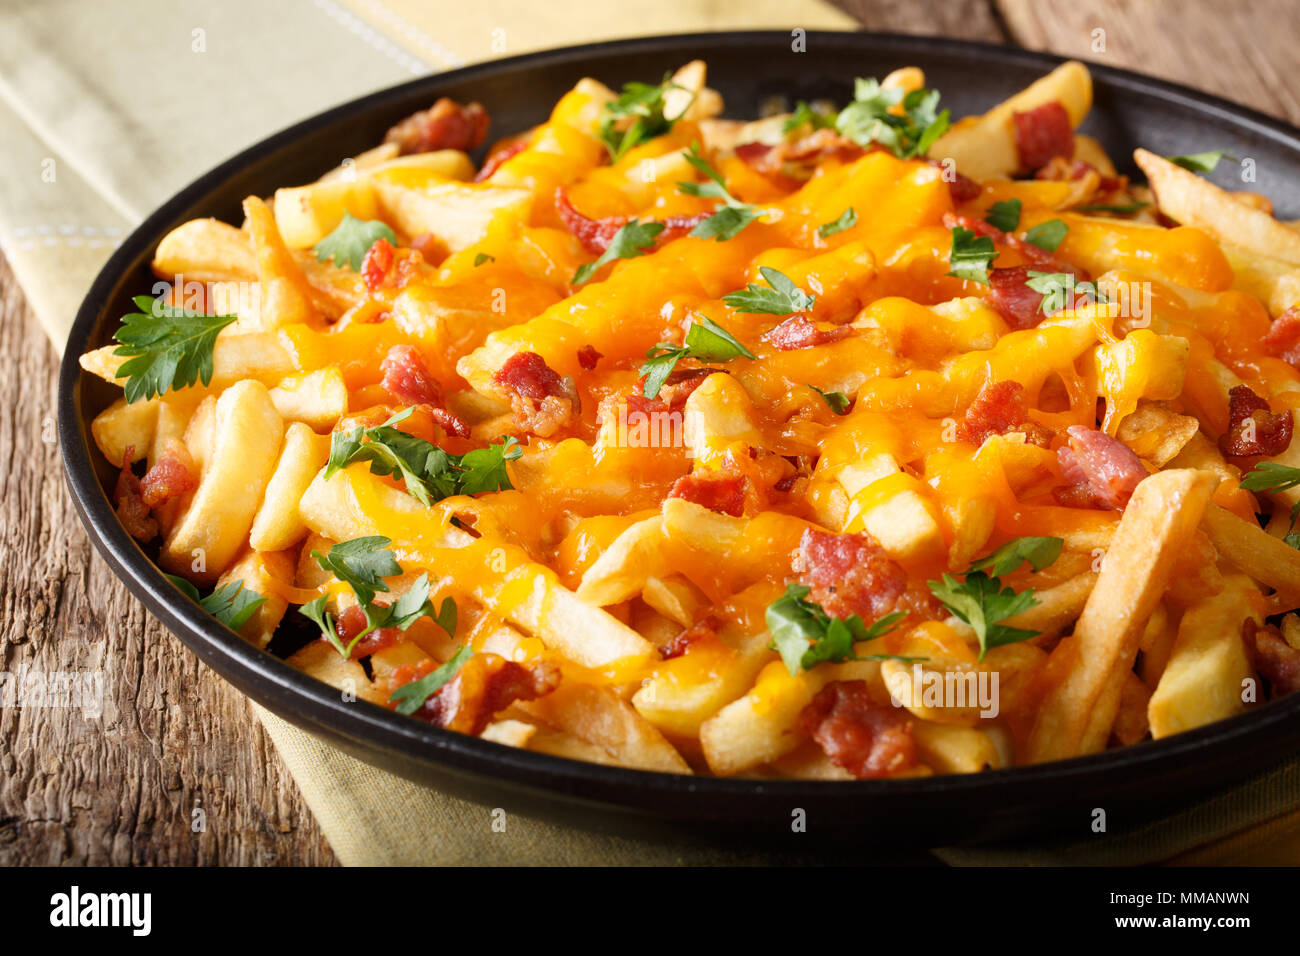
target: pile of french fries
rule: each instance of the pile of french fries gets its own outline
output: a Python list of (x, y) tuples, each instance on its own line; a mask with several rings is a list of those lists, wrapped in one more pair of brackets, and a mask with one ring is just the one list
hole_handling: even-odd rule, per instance
[[(178, 306), (197, 284), (200, 312), (238, 317), (215, 338), (210, 379), (134, 402), (117, 401), (93, 420), (93, 438), (109, 463), (143, 472), (181, 445), (197, 473), (197, 487), (157, 508), (159, 566), (205, 590), (236, 583), (265, 599), (238, 630), (263, 649), (304, 624), (295, 609), (323, 596), (334, 621), (358, 600), (312, 556), (362, 536), (385, 536), (402, 572), (385, 582), (394, 600), (425, 576), (433, 603), (455, 600), (454, 634), (426, 617), (362, 660), (316, 638), (288, 650), (290, 664), (359, 699), (387, 707), (400, 675), (448, 662), (460, 646), (523, 664), (550, 661), (563, 675), (554, 691), (489, 714), (484, 739), (574, 759), (684, 774), (849, 779), (810, 735), (801, 715), (828, 684), (859, 681), (908, 717), (917, 760), (894, 776), (966, 772), (1065, 758), (1163, 737), (1240, 713), (1266, 700), (1242, 629), (1274, 621), (1289, 645), (1300, 649), (1300, 550), (1287, 543), (1300, 486), (1253, 494), (1239, 486), (1249, 467), (1220, 453), (1231, 388), (1247, 383), (1277, 410), (1300, 408), (1300, 373), (1247, 339), (1300, 300), (1300, 230), (1273, 217), (1266, 199), (1230, 191), (1141, 148), (1134, 157), (1149, 186), (1128, 186), (1129, 215), (1092, 211), (1115, 167), (1095, 140), (1076, 134), (1075, 153), (1091, 174), (1056, 180), (1019, 180), (1013, 114), (1058, 101), (1077, 128), (1091, 107), (1091, 82), (1084, 66), (1069, 62), (987, 113), (955, 122), (920, 158), (826, 156), (806, 181), (756, 173), (736, 152), (741, 143), (780, 143), (790, 115), (727, 121), (698, 61), (677, 71), (664, 113), (676, 122), (612, 162), (598, 132), (615, 91), (584, 78), (517, 152), (481, 183), (467, 153), (452, 149), (402, 156), (389, 144), (352, 158), (316, 182), (246, 199), (244, 223), (186, 222), (160, 242), (152, 266)], [(963, 570), (1007, 541), (1030, 535), (1062, 538), (1062, 555), (1045, 571), (1010, 575), (1013, 587), (1034, 586), (1037, 604), (1006, 621), (1036, 636), (981, 651), (972, 627), (957, 616), (903, 623), (845, 657), (792, 673), (774, 648), (765, 613), (797, 573), (793, 557), (807, 528), (871, 535), (915, 584)], [(503, 490), (420, 503), (397, 480), (358, 461), (327, 476), (332, 436), (403, 410), (382, 387), (381, 360), (396, 345), (414, 345), (470, 434), (444, 442), (453, 455), (516, 435), (523, 447)], [(982, 218), (996, 201), (1020, 200), (1024, 226), (1059, 219), (1070, 229), (1057, 254), (1090, 271), (1100, 289), (1147, 289), (1150, 313), (1140, 326), (1086, 301), (1012, 332), (974, 283), (950, 275), (948, 212)], [(1073, 423), (1101, 428), (1133, 449), (1150, 472), (1122, 511), (1063, 506), (1050, 497), (1061, 476), (1055, 453), (1008, 432), (971, 447), (941, 436), (988, 381), (1023, 384), (1034, 421), (1060, 432)], [(621, 442), (602, 410), (639, 388), (642, 357), (696, 314), (711, 317), (754, 352), (708, 375), (684, 403), (679, 441)], [(731, 195), (766, 214), (728, 242), (683, 236), (616, 262), (579, 287), (574, 272), (594, 258), (556, 215), (557, 188), (588, 216), (662, 219), (712, 212), (717, 200), (683, 192), (693, 148), (719, 171)], [(731, 311), (721, 297), (762, 281), (759, 266), (776, 268), (816, 299), (812, 319), (846, 315), (847, 337), (811, 348), (780, 351), (762, 338), (781, 318)], [(568, 430), (544, 439), (521, 428), (494, 376), (513, 354), (533, 351), (576, 386), (583, 411)], [(390, 226), (401, 249), (419, 238), (423, 264), (405, 286), (370, 290), (357, 270), (312, 252), (346, 215)], [(772, 467), (785, 484), (736, 516), (668, 493), (678, 478), (713, 474), (738, 462)], [(932, 675), (998, 675), (999, 706), (992, 716), (913, 693), (915, 666)], [(81, 357), (86, 371), (116, 383), (124, 359), (111, 345)], [(954, 168), (981, 188), (958, 209), (945, 176)], [(918, 90), (925, 78), (914, 68), (887, 77), (884, 88)], [(673, 640), (708, 621), (709, 638), (668, 656)], [(827, 237), (817, 230), (852, 206), (858, 224)], [(1273, 462), (1300, 468), (1296, 441)], [(853, 403), (841, 415), (812, 386)], [(589, 345), (601, 356), (593, 369), (577, 357)]]

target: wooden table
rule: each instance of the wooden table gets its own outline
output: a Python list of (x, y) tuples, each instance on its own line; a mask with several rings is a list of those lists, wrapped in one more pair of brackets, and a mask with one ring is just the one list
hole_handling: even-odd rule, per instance
[[(57, 361), (0, 255), (0, 376), (9, 396), (0, 411), (0, 596), (0, 671), (101, 671), (104, 675), (104, 711), (97, 719), (72, 709), (0, 708), (0, 864), (331, 864), (332, 853), (244, 699), (205, 668), (134, 600), (93, 551), (73, 511), (62, 477), (52, 429)], [(1020, 45), (1145, 72), (1212, 92), (1300, 123), (1300, 77), (1287, 67), (1294, 63), (1294, 6), (1289, 0), (1238, 0), (1234, 3), (1113, 0), (836, 0), (868, 29), (933, 34)], [(204, 828), (195, 827), (195, 809), (203, 810)]]

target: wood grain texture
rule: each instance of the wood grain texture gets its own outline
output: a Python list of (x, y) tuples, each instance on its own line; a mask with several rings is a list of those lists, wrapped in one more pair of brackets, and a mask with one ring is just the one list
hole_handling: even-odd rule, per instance
[[(0, 379), (9, 390), (0, 419), (0, 673), (101, 672), (104, 703), (98, 718), (65, 708), (0, 708), (0, 864), (320, 864), (333, 862), (332, 854), (245, 702), (148, 616), (91, 549), (65, 491), (52, 431), (56, 362), (0, 255)], [(1283, 69), (1293, 63), (1293, 4), (1287, 0), (1239, 0), (1232, 4), (1162, 0), (833, 0), (868, 29), (1008, 42), (1140, 71), (1195, 86), (1300, 122), (1300, 77)], [(198, 806), (206, 813), (206, 831), (192, 832), (192, 811)], [(1105, 30), (1106, 50), (1094, 50), (1094, 29)]]
[[(98, 673), (103, 705), (95, 706), (93, 692), (85, 707), (0, 706), (0, 864), (332, 864), (332, 853), (244, 699), (209, 670), (147, 614), (91, 548), (66, 491), (53, 430), (57, 360), (0, 255), (0, 378), (7, 392), (0, 414), (0, 673), (31, 687), (32, 675), (70, 674), (90, 690)], [(194, 809), (202, 809), (204, 827), (196, 833)]]

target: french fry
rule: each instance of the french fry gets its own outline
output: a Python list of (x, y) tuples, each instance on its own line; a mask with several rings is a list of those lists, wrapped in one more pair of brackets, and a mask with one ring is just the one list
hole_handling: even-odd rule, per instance
[(1200, 427), (1199, 421), (1194, 417), (1175, 413), (1162, 403), (1141, 401), (1133, 413), (1124, 418), (1117, 429), (1116, 436), (1127, 445), (1139, 456), (1157, 467), (1163, 467), (1176, 457), (1198, 432)]
[(1300, 599), (1300, 552), (1284, 543), (1252, 522), (1249, 522), (1214, 504), (1205, 513), (1202, 526), (1220, 555), (1256, 580), (1280, 592), (1289, 599)]
[(1290, 229), (1265, 212), (1236, 200), (1233, 196), (1202, 177), (1144, 149), (1134, 151), (1134, 160), (1147, 176), (1161, 211), (1180, 223), (1204, 229), (1218, 241), (1239, 247), (1253, 254), (1273, 258), (1300, 265), (1300, 233)]
[(287, 609), (289, 603), (283, 595), (284, 588), (292, 586), (295, 566), (294, 553), (289, 551), (265, 552), (249, 551), (222, 574), (216, 587), (236, 583), (266, 599), (239, 630), (242, 636), (259, 648), (266, 648)]
[(1152, 475), (1138, 485), (1102, 564), (1102, 570), (1071, 636), (1052, 653), (1073, 654), (1075, 663), (1065, 680), (1047, 693), (1034, 725), (1029, 745), (1030, 760), (1041, 762), (1101, 750), (1110, 734), (1126, 674), (1132, 669), (1142, 629), (1167, 585), (1177, 553), (1187, 544), (1203, 516), (1215, 483), (1212, 475), (1192, 470), (1169, 470)]
[(213, 581), (233, 562), (238, 551), (243, 547), (278, 456), (284, 428), (264, 386), (254, 381), (244, 381), (229, 387), (215, 403), (215, 428), (211, 456), (203, 465), (198, 489), (164, 542), (159, 559), (164, 568), (203, 581)]
[(663, 772), (691, 774), (690, 767), (666, 739), (630, 705), (608, 688), (564, 681), (555, 691), (530, 703), (529, 708), (538, 713), (550, 724), (608, 752), (619, 765)]
[(353, 697), (382, 705), (386, 702), (383, 695), (368, 679), (361, 664), (356, 661), (343, 658), (334, 647), (323, 641), (312, 641), (289, 657), (287, 662), (297, 669)]
[(343, 375), (335, 365), (286, 377), (268, 391), (278, 412), (285, 420), (305, 423), (316, 431), (329, 431), (348, 411), (349, 394)]
[(156, 274), (165, 278), (184, 276), (185, 280), (208, 281), (234, 281), (256, 278), (257, 264), (248, 235), (238, 228), (214, 219), (199, 219), (187, 222), (168, 233), (160, 242), (154, 256), (153, 267)]
[(1158, 739), (1242, 712), (1247, 708), (1243, 698), (1246, 681), (1253, 678), (1254, 673), (1242, 635), (1242, 629), (1247, 618), (1260, 624), (1259, 592), (1250, 580), (1241, 574), (1229, 578), (1222, 592), (1207, 598), (1184, 612), (1167, 662), (1147, 709), (1152, 735)]
[(417, 190), (391, 184), (377, 183), (375, 188), (381, 216), (408, 236), (428, 234), (450, 252), (460, 251), (482, 240), (492, 223), (501, 219), (525, 222), (532, 202), (532, 195), (526, 190), (495, 186), (446, 183)]
[(250, 542), (255, 551), (278, 552), (290, 547), (307, 534), (308, 529), (299, 514), (299, 504), (309, 484), (328, 459), (330, 442), (327, 437), (318, 435), (302, 422), (293, 422), (288, 427), (279, 460), (269, 481), (260, 507), (254, 518), (250, 534)]
[(655, 515), (631, 526), (618, 537), (588, 569), (576, 593), (578, 598), (596, 606), (606, 606), (622, 602), (640, 593), (651, 577), (663, 577), (673, 572), (664, 548), (665, 537), (662, 516)]
[(984, 730), (974, 727), (965, 727), (919, 720), (913, 724), (912, 733), (919, 758), (925, 764), (940, 773), (975, 773), (1004, 766), (1002, 758), (995, 743)]
[(1081, 124), (1092, 104), (1092, 86), (1090, 74), (1084, 65), (1075, 60), (1063, 64), (1022, 91), (980, 116), (956, 124), (933, 144), (928, 155), (938, 159), (952, 158), (959, 172), (976, 180), (1011, 177), (1021, 166), (1015, 139), (1013, 113), (1028, 111), (1052, 101), (1058, 101), (1065, 107), (1074, 128)]
[(312, 302), (312, 290), (277, 229), (273, 214), (263, 201), (255, 196), (244, 199), (243, 209), (248, 220), (256, 260), (261, 293), (259, 316), (264, 328), (273, 329), (290, 324), (319, 322), (319, 316)]
[[(213, 394), (243, 379), (255, 379), (264, 383), (279, 381), (295, 370), (294, 361), (276, 332), (252, 332), (245, 334), (219, 335), (213, 353), (213, 378), (208, 387)], [(114, 354), (115, 346), (106, 346), (81, 355), (80, 362), (83, 369), (109, 382), (120, 384), (117, 371), (128, 358)]]
[(133, 449), (133, 462), (148, 455), (155, 433), (160, 403), (156, 398), (129, 404), (123, 398), (116, 401), (92, 420), (91, 434), (100, 451), (111, 464), (121, 467), (127, 447)]

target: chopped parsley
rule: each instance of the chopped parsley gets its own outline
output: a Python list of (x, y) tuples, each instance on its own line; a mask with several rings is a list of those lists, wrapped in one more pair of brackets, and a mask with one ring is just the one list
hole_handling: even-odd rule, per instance
[(356, 461), (369, 461), (371, 473), (382, 476), (400, 475), (409, 494), (427, 507), (436, 501), (456, 495), (512, 489), (505, 463), (522, 457), (522, 450), (515, 438), (506, 436), (501, 444), (496, 443), (455, 456), (425, 440), (394, 427), (412, 414), (413, 408), (408, 408), (392, 416), (381, 425), (372, 427), (357, 426), (349, 432), (337, 431), (332, 435), (330, 453), (324, 477), (327, 481), (337, 471)]
[(397, 702), (396, 712), (406, 715), (413, 714), (423, 706), (428, 699), (455, 676), (463, 665), (474, 654), (468, 646), (458, 646), (452, 658), (424, 677), (411, 682), (395, 690), (390, 698), (390, 702)]
[(704, 362), (724, 362), (740, 356), (752, 359), (757, 357), (721, 326), (704, 316), (695, 315), (685, 337), (684, 345), (679, 347), (672, 343), (660, 342), (646, 352), (647, 361), (641, 365), (640, 372), (644, 376), (643, 395), (647, 398), (655, 398), (678, 363), (685, 358), (694, 358)]
[(848, 411), (853, 399), (841, 391), (824, 391), (809, 383), (807, 387), (819, 395), (836, 415), (843, 417)]
[(355, 271), (359, 271), (365, 255), (374, 243), (380, 239), (396, 244), (397, 239), (393, 230), (385, 223), (375, 220), (361, 220), (345, 212), (342, 220), (332, 232), (318, 242), (314, 249), (318, 261), (333, 260), (335, 265), (341, 267), (346, 266)]
[(654, 247), (656, 237), (666, 228), (663, 223), (649, 221), (642, 223), (634, 218), (623, 225), (615, 234), (606, 250), (595, 260), (579, 267), (572, 280), (572, 284), (576, 286), (584, 284), (604, 265), (617, 259), (630, 258), (644, 255)]
[(113, 355), (130, 356), (117, 370), (117, 378), (125, 378), (124, 391), (128, 403), (161, 395), (170, 390), (188, 387), (200, 380), (206, 387), (212, 380), (214, 345), (220, 331), (238, 320), (234, 315), (212, 316), (168, 305), (161, 300), (146, 296), (135, 296), (133, 301), (140, 312), (127, 314), (113, 338), (120, 343)]
[[(904, 160), (926, 155), (930, 147), (949, 127), (950, 110), (937, 111), (940, 95), (937, 90), (920, 89), (905, 93), (901, 89), (883, 88), (875, 78), (857, 78), (855, 85), (855, 98), (837, 117), (836, 128), (842, 135), (864, 147), (879, 143)], [(889, 109), (901, 103), (904, 116), (892, 114)]]
[(989, 209), (985, 217), (985, 222), (1004, 232), (1012, 232), (1018, 228), (1022, 207), (1021, 199), (1010, 199), (1003, 201), (995, 202)]
[(825, 239), (855, 226), (859, 220), (854, 207), (849, 207), (836, 219), (818, 227), (816, 231), (820, 238)]
[(766, 609), (766, 623), (772, 639), (771, 648), (777, 651), (792, 676), (827, 662), (837, 663), (852, 660), (925, 660), (886, 654), (857, 656), (854, 643), (875, 639), (893, 630), (906, 615), (906, 611), (893, 612), (880, 618), (868, 627), (857, 614), (845, 619), (829, 616), (820, 605), (806, 598), (811, 589), (807, 586), (789, 583), (784, 594)]
[(1030, 289), (1043, 295), (1038, 309), (1048, 315), (1067, 307), (1074, 296), (1087, 295), (1095, 302), (1104, 303), (1108, 300), (1094, 282), (1078, 282), (1072, 273), (1050, 273), (1028, 270), (1026, 285)]
[(1029, 229), (1025, 235), (1025, 240), (1049, 252), (1054, 252), (1064, 239), (1068, 231), (1068, 225), (1058, 218), (1041, 223)]
[(759, 266), (759, 273), (768, 284), (768, 288), (752, 283), (748, 284), (745, 290), (729, 293), (723, 297), (723, 301), (737, 312), (756, 314), (789, 315), (810, 310), (815, 302), (815, 296), (806, 293), (784, 274), (769, 266)]
[(728, 191), (720, 174), (702, 157), (696, 144), (692, 144), (690, 148), (683, 154), (689, 163), (710, 181), (703, 183), (691, 183), (681, 182), (677, 184), (680, 192), (697, 197), (721, 199), (723, 203), (707, 218), (696, 225), (688, 235), (698, 238), (725, 241), (731, 239), (764, 214), (765, 210), (740, 201)]
[(218, 586), (209, 596), (201, 597), (197, 588), (184, 578), (166, 573), (166, 578), (207, 612), (229, 628), (237, 631), (258, 609), (267, 599), (244, 585), (242, 581), (234, 581)]
[(605, 105), (602, 109), (598, 135), (609, 153), (612, 162), (617, 162), (630, 150), (643, 142), (671, 131), (675, 121), (667, 118), (664, 113), (666, 95), (672, 89), (685, 89), (673, 83), (666, 74), (664, 81), (657, 85), (635, 82), (625, 83), (619, 96)]
[(983, 284), (989, 284), (988, 271), (992, 262), (998, 256), (992, 238), (987, 236), (976, 236), (972, 230), (957, 226), (952, 229), (952, 243), (950, 255), (950, 270), (947, 275)]
[(1226, 158), (1235, 161), (1235, 157), (1223, 149), (1192, 154), (1164, 157), (1170, 162), (1190, 171), (1204, 173), (1213, 171), (1222, 159)]
[(836, 122), (836, 114), (834, 110), (830, 110), (815, 108), (806, 101), (799, 100), (793, 111), (785, 120), (782, 127), (782, 134), (786, 135), (806, 125), (814, 131), (821, 129), (834, 129)]
[(961, 582), (946, 572), (940, 581), (926, 582), (932, 593), (957, 617), (972, 627), (980, 643), (980, 660), (994, 647), (1026, 640), (1039, 633), (999, 623), (1038, 604), (1032, 588), (1018, 593), (1009, 587), (1003, 587), (1000, 577), (1015, 570), (1027, 561), (1034, 571), (1040, 571), (1056, 560), (1063, 546), (1063, 539), (1043, 537), (1017, 538), (972, 565)]

